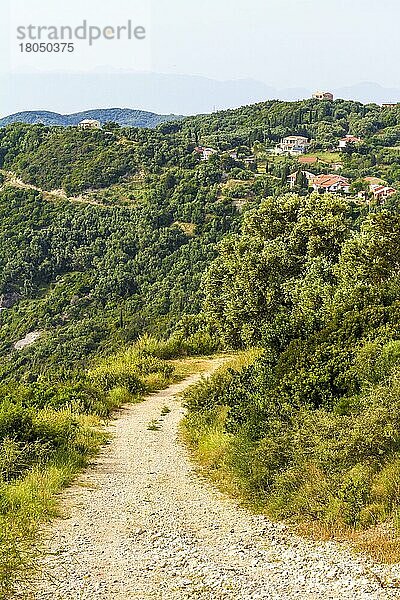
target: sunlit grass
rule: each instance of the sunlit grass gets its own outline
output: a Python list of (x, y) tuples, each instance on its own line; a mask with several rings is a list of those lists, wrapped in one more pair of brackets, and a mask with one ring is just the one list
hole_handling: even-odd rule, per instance
[(320, 161), (328, 163), (341, 163), (343, 158), (340, 152), (318, 151), (301, 155), (305, 157), (316, 158)]

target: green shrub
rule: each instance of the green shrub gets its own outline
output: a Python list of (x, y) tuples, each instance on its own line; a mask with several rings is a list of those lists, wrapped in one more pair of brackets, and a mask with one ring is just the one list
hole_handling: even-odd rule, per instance
[(383, 341), (379, 340), (367, 342), (358, 352), (355, 358), (355, 372), (357, 376), (362, 382), (369, 383), (376, 383), (390, 376), (393, 369), (400, 364), (400, 341), (396, 340), (388, 341)]
[(116, 387), (108, 391), (107, 397), (107, 402), (110, 409), (116, 408), (132, 401), (132, 395), (126, 388), (122, 387)]
[(352, 526), (356, 526), (360, 524), (360, 515), (365, 508), (370, 503), (371, 497), (371, 483), (373, 471), (368, 464), (357, 464), (346, 472), (342, 478), (340, 486), (338, 490), (338, 497), (341, 502), (341, 517), (345, 523)]
[[(189, 412), (184, 422), (185, 435), (196, 456), (218, 481), (233, 482), (237, 493), (256, 508), (262, 508), (274, 517), (313, 521), (317, 520), (333, 527), (340, 525), (362, 529), (386, 520), (398, 527), (400, 498), (400, 369), (389, 359), (391, 376), (380, 383), (367, 386), (362, 394), (356, 398), (350, 398), (345, 412), (336, 412), (326, 407), (315, 410), (312, 404), (302, 406), (279, 404), (269, 397), (262, 398), (255, 386), (261, 385), (257, 365), (263, 358), (254, 361), (253, 366), (237, 370), (226, 368), (189, 389), (186, 394), (186, 403)], [(390, 345), (390, 357), (394, 356)]]
[(144, 391), (144, 386), (138, 374), (133, 371), (131, 366), (124, 364), (106, 364), (98, 367), (90, 371), (89, 376), (95, 385), (107, 392), (116, 387), (122, 387), (128, 390), (129, 394), (136, 394)]

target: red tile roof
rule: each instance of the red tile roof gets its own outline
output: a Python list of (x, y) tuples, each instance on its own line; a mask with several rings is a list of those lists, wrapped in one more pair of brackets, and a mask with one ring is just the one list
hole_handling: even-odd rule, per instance
[(313, 178), (310, 182), (311, 184), (320, 188), (328, 188), (335, 185), (340, 185), (344, 187), (349, 185), (349, 180), (341, 176), (333, 174), (323, 174)]
[(299, 162), (305, 164), (313, 164), (317, 162), (318, 160), (318, 158), (313, 156), (300, 156), (298, 159)]
[(359, 142), (363, 141), (359, 138), (351, 135), (346, 135), (345, 137), (341, 138), (340, 142), (341, 141), (348, 142)]
[(374, 184), (370, 185), (371, 192), (373, 192), (374, 196), (387, 195), (391, 195), (395, 193), (396, 191), (395, 189), (387, 186), (381, 185), (375, 185)]

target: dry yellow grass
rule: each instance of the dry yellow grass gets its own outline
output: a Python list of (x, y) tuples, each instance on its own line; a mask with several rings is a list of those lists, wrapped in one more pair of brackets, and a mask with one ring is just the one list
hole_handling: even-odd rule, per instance
[(297, 524), (295, 528), (298, 534), (317, 541), (325, 541), (332, 540), (348, 544), (354, 549), (367, 555), (375, 561), (380, 563), (391, 564), (400, 562), (400, 535), (391, 524), (382, 524), (363, 530), (359, 530), (340, 524), (330, 525), (319, 522), (313, 522), (305, 521)]
[(196, 373), (203, 373), (208, 371), (212, 365), (213, 361), (216, 359), (221, 359), (221, 364), (224, 360), (228, 361), (233, 358), (234, 355), (226, 354), (221, 353), (221, 354), (211, 356), (193, 357), (184, 358), (169, 360), (168, 361), (174, 368), (174, 373), (173, 377), (175, 382), (178, 382), (186, 377)]
[(192, 237), (195, 235), (196, 229), (196, 224), (189, 222), (180, 222), (178, 221), (174, 223), (174, 226), (178, 227), (187, 237)]

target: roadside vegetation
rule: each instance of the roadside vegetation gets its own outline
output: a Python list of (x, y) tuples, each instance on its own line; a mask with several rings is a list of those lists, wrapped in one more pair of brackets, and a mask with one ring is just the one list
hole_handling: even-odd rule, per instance
[[(195, 455), (214, 478), (253, 507), (277, 518), (289, 519), (325, 533), (348, 534), (379, 558), (399, 561), (400, 519), (400, 274), (399, 263), (400, 213), (381, 207), (367, 216), (354, 219), (348, 205), (329, 195), (312, 195), (306, 202), (293, 194), (263, 202), (259, 209), (246, 214), (241, 234), (227, 238), (220, 246), (220, 257), (210, 266), (206, 279), (206, 312), (227, 346), (239, 348), (257, 346), (263, 351), (255, 360), (223, 371), (188, 391), (186, 398), (189, 414), (185, 424), (185, 434)], [(368, 531), (368, 535), (354, 536), (357, 531)]]

